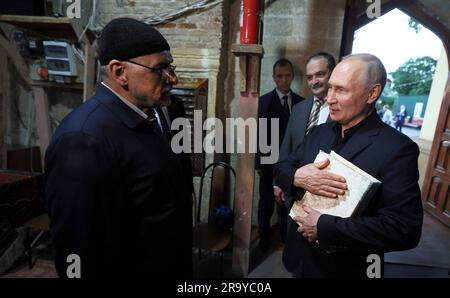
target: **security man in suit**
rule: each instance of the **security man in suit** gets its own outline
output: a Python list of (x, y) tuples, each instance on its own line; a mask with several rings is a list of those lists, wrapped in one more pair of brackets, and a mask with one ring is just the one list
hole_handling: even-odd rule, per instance
[[(290, 90), (290, 88), (294, 75), (293, 65), (288, 59), (282, 58), (275, 62), (273, 66), (273, 79), (276, 85), (274, 90), (260, 97), (258, 109), (258, 115), (259, 119), (266, 118), (268, 122), (267, 131), (267, 140), (269, 145), (272, 144), (272, 137), (278, 138), (278, 144), (281, 144), (289, 119), (292, 108), (298, 103), (304, 99)], [(260, 195), (258, 211), (258, 219), (260, 239), (259, 247), (264, 252), (268, 251), (270, 244), (270, 220), (274, 211), (275, 201), (273, 193), (273, 164), (262, 164), (259, 159), (263, 155), (259, 149), (257, 155), (256, 165), (260, 178), (259, 189)], [(277, 136), (271, 136), (271, 118), (279, 119), (279, 127)]]
[(308, 215), (304, 218), (296, 217), (289, 220), (288, 234), (283, 255), (283, 264), (296, 277), (368, 277), (368, 257), (373, 254), (377, 255), (383, 265), (383, 253), (414, 248), (418, 244), (421, 234), (423, 215), (418, 178), (418, 164), (419, 148), (411, 139), (381, 121), (375, 110), (375, 103), (381, 94), (386, 82), (386, 70), (378, 58), (369, 54), (355, 54), (347, 57), (336, 66), (330, 78), (327, 100), (330, 111), (330, 117), (333, 121), (314, 127), (299, 147), (287, 159), (276, 164), (275, 169), (275, 178), (278, 186), (296, 198), (301, 198), (306, 191), (331, 198), (344, 194), (347, 187), (345, 178), (331, 173), (325, 169), (329, 161), (314, 163), (314, 159), (321, 149), (326, 152), (334, 151), (383, 183), (358, 216), (346, 218), (322, 214), (308, 207), (303, 208)]
[(169, 43), (156, 29), (145, 23), (129, 18), (119, 18), (111, 21), (104, 28), (98, 41), (98, 57), (101, 65), (102, 81), (95, 95), (68, 115), (57, 129), (46, 153), (46, 196), (51, 223), (50, 229), (55, 255), (55, 264), (59, 277), (106, 278), (130, 277), (137, 278), (184, 278), (192, 276), (192, 212), (188, 190), (183, 180), (178, 178), (182, 175), (181, 164), (170, 148), (170, 144), (157, 124), (153, 108), (163, 105), (169, 100), (171, 87), (179, 81), (175, 73)]
[[(328, 81), (336, 64), (334, 58), (331, 54), (324, 52), (319, 52), (309, 57), (306, 62), (306, 80), (312, 94), (293, 108), (289, 120), (280, 151), (279, 161), (286, 159), (303, 141), (305, 136), (309, 133), (314, 126), (322, 124), (329, 120), (329, 108), (326, 99), (328, 91)], [(275, 185), (273, 190), (275, 198), (278, 203), (282, 208), (290, 205), (291, 197), (286, 197), (281, 188)], [(283, 218), (282, 224), (286, 225), (286, 218)], [(289, 212), (284, 211), (284, 215)]]

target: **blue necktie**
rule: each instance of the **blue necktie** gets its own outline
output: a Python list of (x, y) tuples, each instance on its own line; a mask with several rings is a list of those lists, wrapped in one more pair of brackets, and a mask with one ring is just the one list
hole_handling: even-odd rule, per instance
[(172, 136), (170, 128), (166, 120), (165, 116), (161, 107), (159, 107), (155, 109), (158, 114), (159, 118), (160, 121), (159, 121), (161, 128), (162, 131), (167, 140), (170, 142)]

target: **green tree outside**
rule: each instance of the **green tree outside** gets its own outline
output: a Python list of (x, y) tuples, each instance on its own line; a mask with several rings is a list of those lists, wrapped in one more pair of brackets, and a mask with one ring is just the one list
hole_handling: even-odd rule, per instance
[(417, 59), (410, 59), (401, 66), (394, 72), (390, 73), (393, 79), (393, 90), (395, 91), (400, 95), (425, 95), (429, 94), (435, 71), (437, 61), (428, 55)]

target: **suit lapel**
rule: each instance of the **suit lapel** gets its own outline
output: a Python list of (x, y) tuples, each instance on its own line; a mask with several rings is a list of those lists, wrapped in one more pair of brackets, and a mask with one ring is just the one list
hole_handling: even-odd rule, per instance
[(340, 155), (344, 158), (350, 161), (355, 156), (360, 152), (364, 150), (364, 149), (372, 144), (372, 142), (369, 136), (365, 134), (360, 134), (356, 132), (340, 152), (339, 155)]
[(355, 133), (344, 147), (339, 154), (343, 157), (348, 160), (352, 160), (355, 156), (368, 147), (372, 144), (372, 136), (378, 135), (382, 124), (379, 120), (378, 116), (371, 115), (367, 123), (357, 131)]
[(276, 115), (276, 117), (279, 117), (282, 113), (282, 108), (280, 99), (276, 91), (276, 89), (274, 89), (271, 101), (269, 105), (269, 114)]
[(301, 97), (296, 94), (292, 91), (291, 90), (292, 106), (291, 110), (293, 108), (295, 104), (299, 103), (302, 99)]
[(296, 123), (296, 127), (298, 127), (304, 135), (306, 131), (306, 126), (310, 116), (311, 111), (313, 104), (313, 98), (308, 98), (305, 103), (305, 107), (301, 112), (301, 116), (296, 119), (298, 122)]
[(333, 129), (333, 125), (329, 124), (323, 124), (325, 125), (329, 125), (329, 129), (325, 130), (322, 130), (320, 134), (319, 135), (321, 138), (321, 143), (320, 141), (321, 147), (319, 149), (327, 153), (330, 153), (331, 150), (335, 140), (336, 136)]
[(291, 129), (292, 131), (292, 140), (291, 144), (292, 148), (290, 148), (290, 152), (293, 152), (297, 148), (300, 143), (302, 143), (305, 137), (306, 126), (309, 119), (309, 117), (313, 103), (312, 99), (308, 97), (302, 104), (302, 109), (298, 110), (298, 108), (291, 116), (292, 121), (293, 121)]

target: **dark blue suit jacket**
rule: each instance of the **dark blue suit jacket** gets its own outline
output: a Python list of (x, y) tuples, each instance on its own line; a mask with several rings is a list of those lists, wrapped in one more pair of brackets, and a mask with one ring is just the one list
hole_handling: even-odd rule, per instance
[[(267, 118), (267, 130), (263, 132), (266, 136), (267, 144), (270, 146), (272, 143), (271, 127), (271, 123), (270, 119), (275, 118), (279, 118), (279, 130), (277, 131), (278, 135), (277, 135), (279, 147), (276, 149), (280, 149), (287, 126), (289, 119), (290, 118), (283, 115), (283, 108), (278, 94), (275, 88), (274, 90), (261, 96), (259, 100), (258, 109), (258, 119)], [(293, 109), (295, 105), (304, 99), (304, 98), (291, 91), (292, 105), (291, 109)], [(269, 155), (271, 154), (262, 154), (259, 149), (259, 130), (258, 133), (258, 147), (256, 164), (258, 168), (260, 165), (260, 156)]]
[[(315, 277), (346, 276), (365, 276), (367, 267), (366, 259), (368, 254), (374, 253), (381, 254), (391, 251), (409, 249), (415, 247), (420, 239), (423, 213), (418, 182), (418, 161), (419, 150), (417, 145), (407, 137), (381, 121), (376, 113), (372, 113), (367, 122), (356, 131), (339, 153), (343, 157), (382, 182), (381, 186), (361, 215), (353, 218), (343, 218), (327, 215), (320, 216), (317, 227), (320, 246), (315, 243), (311, 244), (297, 232), (298, 225), (290, 218), (288, 234), (283, 256), (283, 262), (289, 271), (300, 271), (304, 276)], [(314, 127), (301, 146), (285, 160), (275, 165), (275, 178), (278, 185), (298, 198), (303, 197), (304, 191), (293, 186), (294, 173), (299, 167), (313, 162), (320, 149), (329, 153), (335, 140), (334, 121)]]
[(183, 181), (180, 164), (157, 125), (150, 124), (118, 98), (104, 86), (100, 86), (94, 96), (67, 116), (56, 131), (46, 153), (46, 196), (51, 223), (51, 234), (55, 252), (55, 263), (58, 274), (66, 278), (67, 256), (74, 253), (81, 257), (81, 278), (112, 277), (147, 277), (151, 276), (166, 277), (189, 276), (191, 272), (191, 213), (190, 198)]
[[(314, 96), (309, 96), (294, 107), (292, 110), (283, 140), (280, 150), (279, 162), (285, 159), (303, 142), (304, 138), (305, 139), (307, 124), (309, 120), (314, 101)], [(288, 206), (291, 204), (291, 197), (285, 194), (285, 205)], [(327, 122), (331, 121), (329, 116)]]

